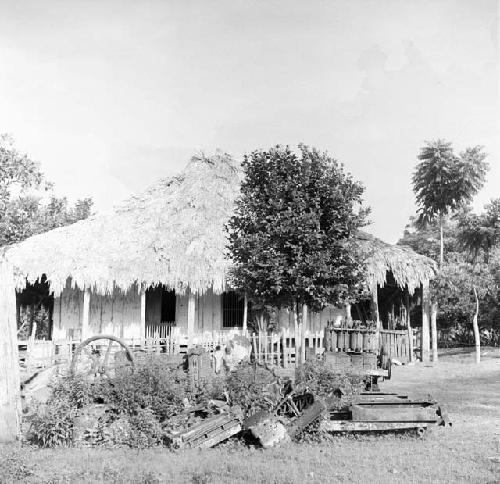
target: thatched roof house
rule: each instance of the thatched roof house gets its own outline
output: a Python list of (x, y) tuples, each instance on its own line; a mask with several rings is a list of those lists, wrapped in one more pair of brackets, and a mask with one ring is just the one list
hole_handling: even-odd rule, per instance
[(142, 284), (148, 286), (162, 283), (182, 294), (189, 287), (192, 292), (202, 293), (211, 288), (217, 293), (224, 291), (224, 282), (229, 263), (224, 256), (225, 237), (223, 227), (233, 208), (233, 201), (239, 189), (239, 169), (228, 155), (217, 153), (214, 157), (194, 156), (182, 173), (169, 179), (163, 179), (141, 194), (133, 196), (110, 211), (93, 216), (85, 220), (32, 237), (8, 250), (8, 257), (19, 270), (17, 281), (19, 289), (25, 285), (25, 277), (32, 283), (44, 273), (55, 294), (59, 295), (70, 279), (72, 287), (87, 288), (98, 294), (110, 294), (115, 288), (127, 292), (133, 285)]
[[(28, 281), (33, 283), (44, 273), (54, 295), (54, 335), (61, 337), (107, 331), (124, 336), (143, 337), (145, 332), (175, 324), (187, 332), (210, 331), (241, 324), (244, 312), (243, 303), (226, 291), (225, 282), (230, 263), (225, 256), (225, 238), (224, 226), (232, 212), (234, 200), (238, 193), (241, 173), (238, 165), (229, 155), (218, 152), (213, 157), (194, 156), (182, 173), (172, 178), (160, 181), (142, 194), (132, 197), (112, 210), (68, 226), (35, 236), (8, 249), (5, 253), (16, 269), (17, 286), (20, 291)], [(356, 241), (367, 264), (367, 282), (383, 286), (390, 271), (398, 284), (411, 292), (432, 277), (435, 269), (433, 261), (414, 253), (411, 249), (387, 244), (363, 232)], [(333, 313), (327, 311), (323, 318), (330, 318)]]
[(436, 263), (431, 259), (427, 257), (416, 253), (410, 247), (398, 245), (391, 245), (365, 232), (360, 231), (357, 235), (355, 242), (366, 263), (366, 279), (370, 287), (377, 285), (382, 287), (386, 284), (388, 274), (391, 273), (398, 286), (403, 289), (406, 288), (411, 294), (423, 284), (427, 283), (432, 279), (435, 274), (437, 267)]

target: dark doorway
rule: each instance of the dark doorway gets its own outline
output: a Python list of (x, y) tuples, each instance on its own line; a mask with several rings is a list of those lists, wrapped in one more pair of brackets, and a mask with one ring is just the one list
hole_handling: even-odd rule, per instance
[(157, 335), (163, 338), (170, 333), (170, 328), (176, 325), (176, 296), (175, 292), (162, 285), (146, 289), (146, 337)]
[(244, 303), (244, 297), (233, 291), (227, 291), (222, 294), (222, 311), (223, 319), (222, 323), (223, 328), (238, 327), (243, 327)]
[(50, 340), (52, 336), (54, 298), (50, 291), (50, 287), (44, 275), (40, 280), (33, 284), (27, 283), (26, 288), (22, 291), (16, 293), (16, 301), (18, 338), (22, 340), (28, 339), (33, 332), (36, 324), (35, 338), (41, 340)]

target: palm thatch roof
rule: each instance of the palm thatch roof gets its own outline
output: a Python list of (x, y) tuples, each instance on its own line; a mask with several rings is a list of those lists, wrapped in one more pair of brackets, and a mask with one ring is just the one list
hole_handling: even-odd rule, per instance
[[(164, 284), (182, 294), (188, 289), (198, 294), (212, 288), (215, 293), (224, 292), (226, 277), (231, 264), (225, 255), (226, 236), (224, 226), (232, 213), (241, 178), (240, 166), (229, 155), (218, 152), (213, 156), (195, 155), (179, 176), (161, 180), (142, 194), (130, 198), (114, 209), (68, 226), (37, 235), (7, 249), (6, 256), (16, 268), (18, 289), (24, 288), (27, 280), (34, 283), (44, 273), (56, 296), (70, 283), (73, 287), (88, 288), (99, 294), (111, 293), (116, 287), (125, 292), (134, 287)], [(413, 252), (410, 248), (389, 245), (365, 233), (360, 233), (355, 243), (367, 265), (367, 282), (384, 285), (387, 271), (391, 271), (400, 287), (408, 286), (411, 293), (421, 282), (429, 280), (434, 274), (434, 261)]]
[(110, 293), (115, 288), (127, 291), (135, 284), (155, 285), (162, 283), (183, 294), (188, 287), (194, 292), (202, 292), (211, 286), (217, 294), (223, 291), (229, 262), (224, 256), (226, 241), (224, 226), (233, 210), (233, 202), (239, 189), (240, 177), (239, 168), (229, 155), (218, 152), (213, 156), (194, 156), (181, 174), (172, 178), (161, 180), (142, 194), (130, 198), (109, 212), (96, 215), (72, 225), (34, 236), (8, 249), (6, 255), (17, 269), (17, 287), (25, 287), (26, 279), (33, 283), (44, 273), (55, 294), (59, 294), (71, 277), (71, 284), (81, 289), (90, 288), (97, 293)]
[(416, 288), (432, 279), (436, 273), (437, 267), (435, 261), (425, 256), (416, 253), (410, 247), (399, 245), (391, 245), (363, 231), (359, 231), (354, 241), (354, 245), (357, 249), (366, 264), (366, 279), (371, 288), (376, 284), (380, 285), (381, 287), (385, 285), (388, 271), (392, 273), (397, 284), (402, 288), (407, 287), (411, 295), (413, 294)]

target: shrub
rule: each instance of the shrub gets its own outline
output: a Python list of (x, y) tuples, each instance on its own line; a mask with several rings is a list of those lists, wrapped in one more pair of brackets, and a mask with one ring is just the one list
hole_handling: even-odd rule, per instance
[(72, 442), (73, 434), (73, 420), (76, 415), (77, 410), (70, 402), (67, 398), (62, 398), (59, 396), (50, 400), (46, 406), (40, 408), (29, 417), (30, 426), (28, 438), (31, 442), (42, 447), (53, 447), (61, 445), (68, 445)]
[(190, 388), (188, 375), (184, 371), (170, 368), (160, 356), (146, 358), (138, 363), (133, 374), (121, 375), (108, 382), (100, 391), (102, 400), (110, 406), (118, 414), (124, 413), (132, 416), (137, 414), (142, 409), (149, 408), (161, 422), (180, 412), (183, 408), (186, 400), (190, 402), (194, 401), (195, 397)]
[(143, 448), (157, 445), (162, 442), (163, 432), (161, 425), (151, 409), (141, 409), (133, 416), (129, 417), (129, 419), (131, 430), (128, 444), (132, 447)]
[(242, 364), (235, 371), (228, 374), (225, 384), (227, 393), (229, 397), (231, 404), (240, 406), (246, 415), (251, 414), (259, 410), (270, 409), (276, 405), (280, 399), (279, 390), (276, 384), (277, 379), (272, 372), (265, 368), (258, 365)]
[[(309, 361), (297, 368), (296, 375), (296, 384), (299, 385), (307, 386), (313, 394), (320, 397), (329, 399), (329, 403), (335, 407), (341, 408), (349, 404), (354, 396), (362, 391), (363, 387), (363, 381), (361, 376), (351, 374), (347, 371), (341, 373), (332, 369), (322, 361), (316, 360)], [(343, 394), (341, 398), (335, 399), (336, 390), (340, 390)]]

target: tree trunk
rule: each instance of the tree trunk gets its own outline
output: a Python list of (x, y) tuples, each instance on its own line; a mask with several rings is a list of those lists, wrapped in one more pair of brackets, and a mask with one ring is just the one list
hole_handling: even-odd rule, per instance
[(479, 302), (476, 288), (474, 285), (473, 289), (476, 303), (476, 308), (475, 313), (473, 317), (473, 323), (472, 321), (473, 326), (475, 345), (475, 359), (476, 363), (480, 363), (480, 337), (478, 323), (479, 306)]
[(432, 361), (437, 363), (438, 359), (438, 355), (437, 332), (437, 318), (438, 306), (436, 302), (432, 302), (431, 307), (431, 332), (432, 354)]
[(439, 216), (440, 236), (440, 267), (444, 266), (443, 265), (444, 257), (444, 246), (443, 227), (443, 219), (442, 215)]
[(301, 363), (304, 364), (305, 362), (305, 352), (306, 348), (305, 341), (305, 336), (307, 328), (307, 322), (308, 308), (306, 304), (302, 304), (302, 316), (301, 321), (302, 319), (301, 325), (302, 323), (301, 334)]
[(10, 442), (16, 440), (20, 434), (21, 409), (19, 364), (17, 340), (16, 302), (12, 266), (3, 260), (0, 264), (0, 391), (0, 442)]
[(248, 317), (248, 299), (246, 294), (245, 293), (244, 300), (244, 307), (243, 320), (242, 329), (245, 334), (247, 333)]

